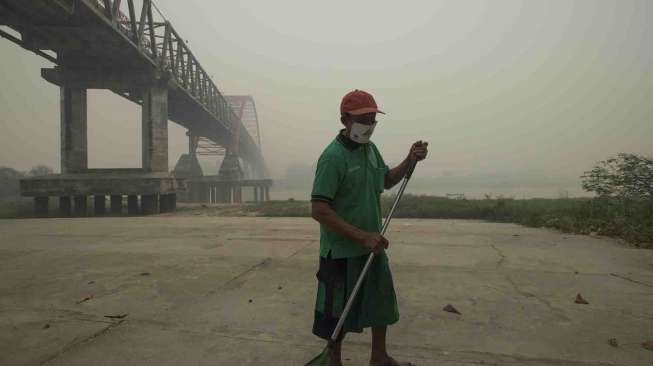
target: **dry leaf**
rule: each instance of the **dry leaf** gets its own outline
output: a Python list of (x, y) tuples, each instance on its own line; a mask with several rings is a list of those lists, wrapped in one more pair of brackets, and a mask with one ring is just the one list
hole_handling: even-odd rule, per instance
[(577, 304), (589, 304), (589, 302), (582, 297), (580, 293), (578, 293), (576, 297), (575, 302)]
[(646, 342), (641, 343), (641, 346), (645, 349), (650, 350), (648, 351), (653, 351), (653, 341), (649, 340), (645, 341)]
[(457, 314), (462, 315), (457, 309), (450, 304), (447, 304), (443, 309), (444, 311)]

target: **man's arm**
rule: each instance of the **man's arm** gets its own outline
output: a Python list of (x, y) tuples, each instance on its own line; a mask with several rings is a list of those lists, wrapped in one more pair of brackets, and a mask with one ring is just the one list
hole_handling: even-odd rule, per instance
[(408, 155), (401, 164), (389, 170), (384, 179), (384, 188), (389, 189), (395, 186), (406, 174), (410, 166), (416, 162), (425, 159), (428, 153), (428, 142), (422, 141), (421, 140), (416, 142), (412, 145)]
[(384, 249), (388, 248), (389, 242), (384, 237), (377, 233), (372, 233), (364, 231), (344, 221), (331, 207), (328, 203), (321, 201), (312, 201), (312, 216), (315, 220), (324, 225), (332, 231), (351, 240), (361, 244), (366, 248), (377, 253)]
[(386, 175), (384, 179), (384, 189), (390, 189), (400, 182), (403, 177), (405, 176), (408, 169), (411, 163), (410, 157), (407, 157), (404, 161), (394, 168), (390, 169)]

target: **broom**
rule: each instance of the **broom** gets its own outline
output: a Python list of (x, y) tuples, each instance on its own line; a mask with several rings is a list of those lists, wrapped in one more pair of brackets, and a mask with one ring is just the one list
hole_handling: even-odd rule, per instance
[[(359, 290), (363, 280), (368, 270), (375, 255), (373, 251), (369, 255), (361, 273), (360, 274), (336, 326), (329, 340), (327, 345), (321, 353), (309, 361), (305, 366), (327, 366), (329, 363), (333, 347), (337, 340), (338, 336), (355, 298)], [(403, 194), (409, 180), (415, 168), (416, 163), (414, 163), (409, 168), (404, 177), (398, 192), (389, 213), (384, 222), (380, 234), (384, 235), (397, 206)]]

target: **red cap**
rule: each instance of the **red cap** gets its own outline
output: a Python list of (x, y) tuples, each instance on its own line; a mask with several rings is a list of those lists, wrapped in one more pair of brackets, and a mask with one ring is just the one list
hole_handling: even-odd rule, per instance
[(369, 113), (377, 113), (386, 114), (378, 109), (377, 105), (372, 95), (364, 91), (356, 89), (356, 90), (350, 92), (343, 97), (340, 108), (341, 114), (348, 113), (354, 115), (359, 115)]

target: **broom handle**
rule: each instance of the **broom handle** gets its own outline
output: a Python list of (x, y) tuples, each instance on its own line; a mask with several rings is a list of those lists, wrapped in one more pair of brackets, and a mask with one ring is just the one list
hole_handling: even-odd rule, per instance
[[(368, 270), (375, 255), (375, 253), (371, 252), (368, 257), (366, 262), (348, 299), (344, 309), (332, 334), (329, 343), (331, 344), (336, 342), (339, 333), (350, 310), (354, 300), (360, 288), (364, 278)], [(384, 235), (391, 220), (399, 201), (403, 194), (409, 180), (415, 168), (416, 162), (409, 167), (409, 168), (403, 180), (392, 206), (383, 224), (380, 235)]]

